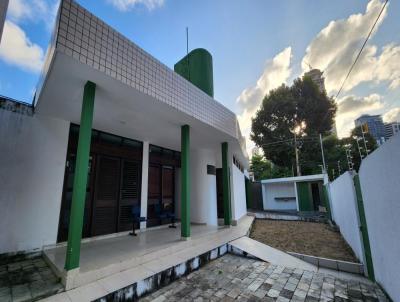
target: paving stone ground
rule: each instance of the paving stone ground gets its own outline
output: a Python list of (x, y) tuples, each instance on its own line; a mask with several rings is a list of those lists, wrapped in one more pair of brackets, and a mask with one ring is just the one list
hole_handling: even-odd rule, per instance
[(265, 262), (228, 254), (215, 260), (198, 270), (145, 297), (140, 301), (153, 301), (157, 302), (168, 301), (194, 301), (198, 302), (207, 301), (252, 301), (301, 302), (308, 301), (312, 302), (345, 301), (365, 302), (375, 301), (384, 302), (388, 301), (381, 289), (376, 285), (369, 282), (362, 282), (351, 280), (342, 280), (330, 275), (272, 265)]
[(0, 262), (0, 302), (11, 302), (34, 301), (57, 293), (63, 290), (63, 288), (58, 279), (40, 256), (26, 258), (26, 257), (15, 258), (5, 262), (4, 259)]

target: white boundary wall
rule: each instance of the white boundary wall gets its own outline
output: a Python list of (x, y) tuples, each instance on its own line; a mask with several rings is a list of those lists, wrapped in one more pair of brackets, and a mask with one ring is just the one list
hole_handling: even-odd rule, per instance
[(56, 243), (64, 176), (69, 127), (69, 122), (43, 117), (37, 114), (32, 117), (0, 109), (0, 193), (0, 253), (40, 249), (45, 245)]
[(400, 190), (400, 135), (397, 134), (371, 154), (363, 161), (359, 172), (360, 180), (369, 235), (373, 262), (376, 281), (382, 286), (395, 302), (400, 302)]
[(237, 221), (247, 213), (246, 201), (245, 182), (245, 175), (231, 162), (232, 181), (231, 179), (231, 197), (232, 215), (232, 219)]
[(339, 226), (341, 234), (352, 249), (359, 260), (364, 263), (364, 256), (362, 239), (359, 227), (358, 210), (356, 200), (356, 196), (352, 173), (346, 172), (330, 184), (331, 196), (331, 207), (336, 224)]

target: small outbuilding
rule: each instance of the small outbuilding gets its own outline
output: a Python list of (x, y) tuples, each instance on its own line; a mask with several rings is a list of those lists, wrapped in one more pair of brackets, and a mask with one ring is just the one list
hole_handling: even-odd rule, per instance
[(326, 176), (325, 174), (315, 174), (317, 175), (312, 175), (292, 177), (269, 179), (261, 181), (262, 188), (263, 206), (264, 210), (293, 211), (320, 211), (325, 209), (325, 201), (324, 184)]

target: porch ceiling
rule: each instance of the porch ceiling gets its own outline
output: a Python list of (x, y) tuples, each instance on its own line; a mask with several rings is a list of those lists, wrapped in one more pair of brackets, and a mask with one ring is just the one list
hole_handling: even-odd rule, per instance
[(241, 148), (237, 139), (175, 108), (135, 89), (60, 52), (56, 51), (44, 85), (41, 91), (36, 107), (37, 113), (69, 121), (73, 123), (79, 124), (83, 92), (83, 87), (88, 80), (97, 84), (95, 100), (93, 128), (118, 135), (151, 143), (176, 150), (180, 150), (180, 126), (186, 124), (191, 125), (191, 148), (196, 149), (201, 148), (215, 150), (220, 150), (222, 142), (226, 141), (230, 143), (232, 152), (244, 163), (248, 163), (242, 154)]

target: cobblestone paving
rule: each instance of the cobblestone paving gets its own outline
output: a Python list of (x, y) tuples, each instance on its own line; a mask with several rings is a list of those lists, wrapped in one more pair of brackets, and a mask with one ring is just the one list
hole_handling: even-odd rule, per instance
[(256, 301), (299, 302), (308, 301), (312, 302), (343, 301), (388, 301), (379, 287), (368, 282), (362, 283), (352, 280), (342, 280), (329, 275), (296, 269), (291, 269), (280, 266), (272, 265), (264, 262), (228, 254), (223, 257), (211, 262), (204, 267), (140, 300), (157, 302), (168, 301), (194, 301), (198, 302), (205, 301)]
[(40, 256), (37, 257), (20, 259), (15, 259), (11, 262), (5, 263), (4, 262), (0, 263), (0, 302), (9, 302), (35, 301), (41, 298), (46, 297), (64, 290), (58, 279)]

